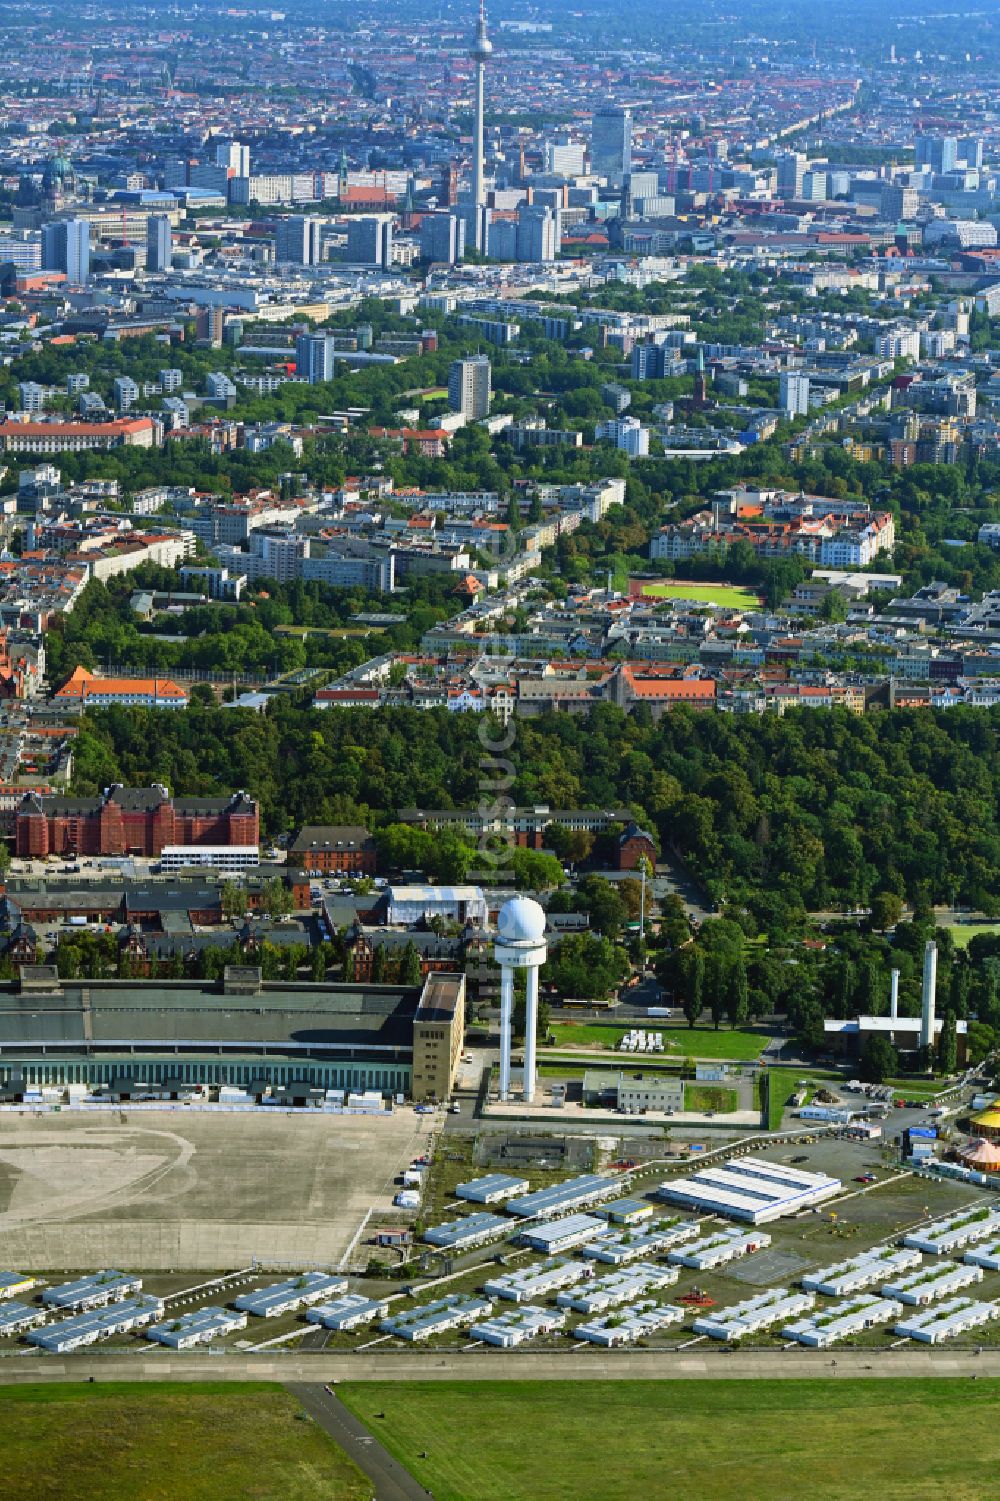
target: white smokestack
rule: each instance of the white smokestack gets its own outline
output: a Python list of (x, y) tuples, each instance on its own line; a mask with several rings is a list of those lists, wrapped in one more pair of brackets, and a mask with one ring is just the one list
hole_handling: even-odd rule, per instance
[(890, 997), (890, 1019), (894, 1024), (898, 1019), (898, 1006), (899, 982), (900, 972), (896, 969), (892, 969), (890, 977), (891, 982)]
[(937, 952), (936, 944), (929, 939), (925, 947), (922, 994), (922, 1014), (920, 1041), (923, 1048), (933, 1046), (935, 1031)]

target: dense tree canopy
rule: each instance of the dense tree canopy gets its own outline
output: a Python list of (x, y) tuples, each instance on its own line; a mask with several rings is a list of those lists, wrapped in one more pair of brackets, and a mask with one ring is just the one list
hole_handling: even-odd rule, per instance
[[(519, 804), (630, 808), (657, 836), (661, 848), (681, 856), (717, 900), (749, 905), (765, 925), (781, 910), (861, 904), (887, 892), (911, 901), (962, 902), (991, 913), (997, 906), (995, 873), (1000, 863), (998, 713), (978, 709), (885, 713), (861, 718), (844, 711), (800, 711), (781, 718), (735, 718), (680, 709), (657, 722), (601, 704), (584, 717), (553, 715), (515, 722), (512, 795)], [(311, 711), (282, 699), (274, 699), (266, 715), (195, 705), (177, 716), (111, 709), (86, 716), (76, 753), (75, 784), (82, 792), (156, 777), (181, 792), (207, 793), (241, 785), (260, 798), (267, 831), (277, 833), (303, 822), (354, 820), (388, 825), (403, 806), (473, 806), (484, 794), (478, 719), (439, 711)], [(881, 901), (880, 917), (896, 904)]]

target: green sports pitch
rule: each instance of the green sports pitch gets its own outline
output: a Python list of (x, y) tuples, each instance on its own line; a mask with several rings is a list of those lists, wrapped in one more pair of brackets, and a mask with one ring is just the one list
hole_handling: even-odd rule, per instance
[(741, 610), (754, 610), (760, 608), (760, 597), (752, 591), (735, 586), (679, 580), (670, 580), (656, 583), (640, 581), (642, 597), (672, 599), (695, 604)]
[(997, 937), (1000, 933), (1000, 923), (994, 922), (979, 922), (972, 920), (967, 920), (962, 922), (941, 924), (950, 932), (953, 944), (956, 949), (966, 949), (973, 939), (978, 936)]

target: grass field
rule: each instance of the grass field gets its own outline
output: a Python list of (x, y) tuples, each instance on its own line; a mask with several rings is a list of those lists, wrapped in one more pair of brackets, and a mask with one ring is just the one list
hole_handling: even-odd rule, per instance
[(369, 1501), (372, 1486), (347, 1456), (310, 1420), (299, 1421), (300, 1404), (279, 1386), (263, 1383), (240, 1385), (223, 1383), (42, 1385), (0, 1390), (0, 1447), (5, 1495), (68, 1501), (236, 1501)]
[[(663, 1057), (750, 1060), (755, 1059), (770, 1040), (767, 1033), (724, 1028), (717, 1031), (713, 1028), (666, 1027), (654, 1020), (648, 1024), (647, 1030), (661, 1031), (664, 1039), (664, 1054), (650, 1055), (651, 1059)], [(555, 1045), (561, 1048), (570, 1047), (616, 1049), (621, 1038), (629, 1028), (602, 1023), (552, 1022), (549, 1029), (555, 1038)], [(627, 1058), (640, 1057), (626, 1053)]]
[(922, 1100), (931, 1099), (939, 1093), (946, 1082), (940, 1079), (914, 1078), (901, 1077), (884, 1081), (895, 1091), (897, 1097), (918, 1099)]
[(725, 608), (754, 610), (759, 607), (759, 596), (750, 590), (728, 585), (678, 580), (671, 580), (660, 583), (644, 584), (643, 595), (647, 597), (675, 599)]
[(987, 935), (991, 936), (1000, 934), (1000, 923), (967, 923), (945, 924), (951, 934), (954, 947), (960, 950), (967, 948), (973, 938), (982, 935)]
[(797, 1078), (790, 1073), (786, 1074), (772, 1069), (768, 1071), (768, 1129), (777, 1130), (781, 1129), (784, 1110), (788, 1102), (798, 1089)]
[(739, 1097), (736, 1090), (724, 1087), (701, 1084), (686, 1084), (684, 1090), (684, 1107), (686, 1111), (726, 1113), (733, 1112), (739, 1109)]
[(978, 1501), (995, 1493), (1000, 1433), (993, 1421), (1000, 1383), (988, 1381), (759, 1381), (653, 1382), (626, 1381), (565, 1383), (381, 1384), (340, 1386), (339, 1395), (440, 1501), (631, 1501), (637, 1497), (683, 1501), (779, 1501), (806, 1495), (813, 1501), (851, 1501), (870, 1493), (885, 1501)]

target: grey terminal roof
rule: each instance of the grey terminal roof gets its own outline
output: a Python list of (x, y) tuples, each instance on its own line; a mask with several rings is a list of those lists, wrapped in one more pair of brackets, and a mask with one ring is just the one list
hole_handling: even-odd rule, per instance
[(198, 981), (61, 981), (49, 971), (25, 969), (20, 986), (0, 987), (0, 1055), (14, 1063), (43, 1049), (51, 1053), (111, 1051), (122, 1045), (144, 1048), (193, 1046), (254, 1054), (273, 1050), (295, 1056), (314, 1054), (351, 1057), (356, 1049), (388, 1055), (408, 1053), (412, 1046), (412, 1026), (421, 998), (421, 987), (252, 982), (240, 986)]

